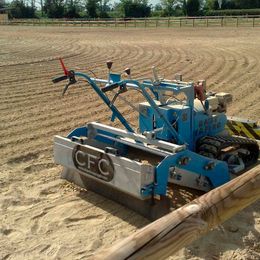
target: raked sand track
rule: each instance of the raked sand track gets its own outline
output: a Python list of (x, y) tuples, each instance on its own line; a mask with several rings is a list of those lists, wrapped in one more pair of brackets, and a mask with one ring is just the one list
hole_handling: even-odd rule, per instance
[[(110, 113), (93, 92), (80, 84), (71, 88), (65, 98), (61, 98), (62, 84), (52, 85), (51, 78), (61, 72), (57, 58), (64, 57), (69, 68), (85, 71), (89, 69), (102, 78), (106, 75), (105, 60), (110, 59), (114, 61), (114, 71), (121, 71), (126, 67), (132, 67), (133, 76), (151, 76), (151, 65), (157, 66), (161, 74), (170, 79), (175, 73), (182, 73), (185, 80), (193, 80), (206, 79), (210, 90), (231, 92), (234, 96), (234, 101), (227, 114), (260, 119), (260, 30), (255, 28), (152, 29), (111, 29), (23, 27), (0, 27), (0, 173), (0, 259), (84, 259), (98, 248), (106, 246), (146, 225), (148, 221), (135, 213), (117, 204), (89, 191), (82, 191), (67, 184), (58, 178), (62, 167), (54, 165), (52, 157), (52, 139), (55, 134), (65, 135), (71, 130), (92, 120), (110, 124), (109, 119)], [(208, 235), (172, 256), (171, 259), (260, 259), (260, 204), (257, 202)], [(132, 110), (119, 102), (120, 110), (130, 119), (136, 119), (136, 113), (128, 113)], [(138, 95), (129, 95), (127, 99), (136, 105), (141, 99)]]

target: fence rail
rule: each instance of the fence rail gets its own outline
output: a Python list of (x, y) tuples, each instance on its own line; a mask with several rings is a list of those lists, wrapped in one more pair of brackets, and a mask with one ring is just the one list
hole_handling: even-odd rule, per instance
[(127, 259), (164, 259), (181, 249), (205, 234), (231, 217), (260, 198), (260, 166), (258, 165), (242, 175), (219, 187), (207, 193), (186, 205), (153, 222), (124, 239), (120, 240), (110, 247), (102, 249), (93, 254), (89, 259), (93, 260), (114, 259), (120, 260)]
[(72, 20), (56, 19), (15, 19), (3, 21), (0, 21), (0, 24), (13, 25), (45, 26), (60, 26), (95, 27), (111, 27), (132, 28), (143, 27), (147, 28), (166, 27), (170, 28), (171, 27), (260, 27), (260, 16), (221, 16), (223, 17), (216, 16), (210, 17), (189, 17), (167, 18), (150, 18), (128, 19), (114, 19), (96, 20), (76, 19)]

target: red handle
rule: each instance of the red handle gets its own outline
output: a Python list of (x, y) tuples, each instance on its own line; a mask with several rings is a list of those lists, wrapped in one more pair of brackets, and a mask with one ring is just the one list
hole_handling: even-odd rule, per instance
[(64, 75), (68, 76), (68, 71), (64, 64), (63, 60), (61, 59), (63, 58), (59, 58), (62, 68), (64, 72)]

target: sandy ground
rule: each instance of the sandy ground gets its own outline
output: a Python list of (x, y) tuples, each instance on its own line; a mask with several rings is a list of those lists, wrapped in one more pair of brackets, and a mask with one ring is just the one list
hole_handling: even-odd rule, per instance
[[(72, 187), (58, 178), (62, 167), (53, 164), (52, 153), (52, 139), (55, 134), (66, 135), (70, 130), (93, 120), (109, 124), (109, 112), (92, 91), (81, 84), (70, 89), (67, 97), (61, 98), (62, 84), (53, 85), (50, 79), (61, 72), (57, 58), (64, 57), (67, 65), (71, 68), (87, 72), (89, 68), (100, 77), (104, 77), (106, 72), (105, 61), (110, 58), (115, 62), (114, 71), (122, 71), (126, 67), (132, 67), (133, 76), (151, 76), (151, 66), (156, 64), (161, 74), (170, 79), (175, 73), (182, 73), (185, 80), (207, 79), (209, 90), (231, 92), (234, 96), (234, 101), (229, 110), (229, 115), (236, 115), (258, 120), (260, 115), (260, 33), (259, 29), (248, 28), (158, 29), (127, 29), (50, 28), (26, 27), (0, 27), (0, 137), (0, 163), (1, 167), (0, 182), (0, 259), (84, 259), (99, 248), (109, 245), (149, 223), (146, 219), (129, 210), (90, 191), (83, 191)], [(217, 229), (188, 247), (181, 250), (169, 259), (260, 259), (260, 204), (257, 202), (228, 221)], [(119, 102), (120, 110), (136, 124), (136, 113), (130, 113), (130, 109)], [(127, 97), (134, 105), (140, 101), (140, 96), (131, 96)]]

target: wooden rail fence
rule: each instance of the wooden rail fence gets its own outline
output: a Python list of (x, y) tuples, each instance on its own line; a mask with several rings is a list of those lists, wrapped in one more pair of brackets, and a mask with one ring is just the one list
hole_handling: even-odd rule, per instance
[(131, 28), (135, 28), (140, 27), (151, 28), (164, 27), (168, 28), (173, 27), (260, 27), (260, 16), (225, 16), (221, 17), (217, 16), (209, 17), (198, 17), (154, 18), (125, 19), (107, 19), (103, 20), (95, 19), (97, 20), (79, 19), (70, 20), (58, 19), (16, 19), (0, 21), (0, 24), (16, 25), (43, 26), (58, 26), (95, 27), (108, 27)]
[(164, 259), (203, 235), (235, 214), (260, 198), (260, 165), (259, 165), (224, 185), (211, 191), (167, 215), (155, 221), (124, 239), (113, 245), (109, 248), (102, 249), (90, 257), (90, 259), (101, 260), (118, 259), (116, 260), (131, 259), (149, 259), (153, 260)]

